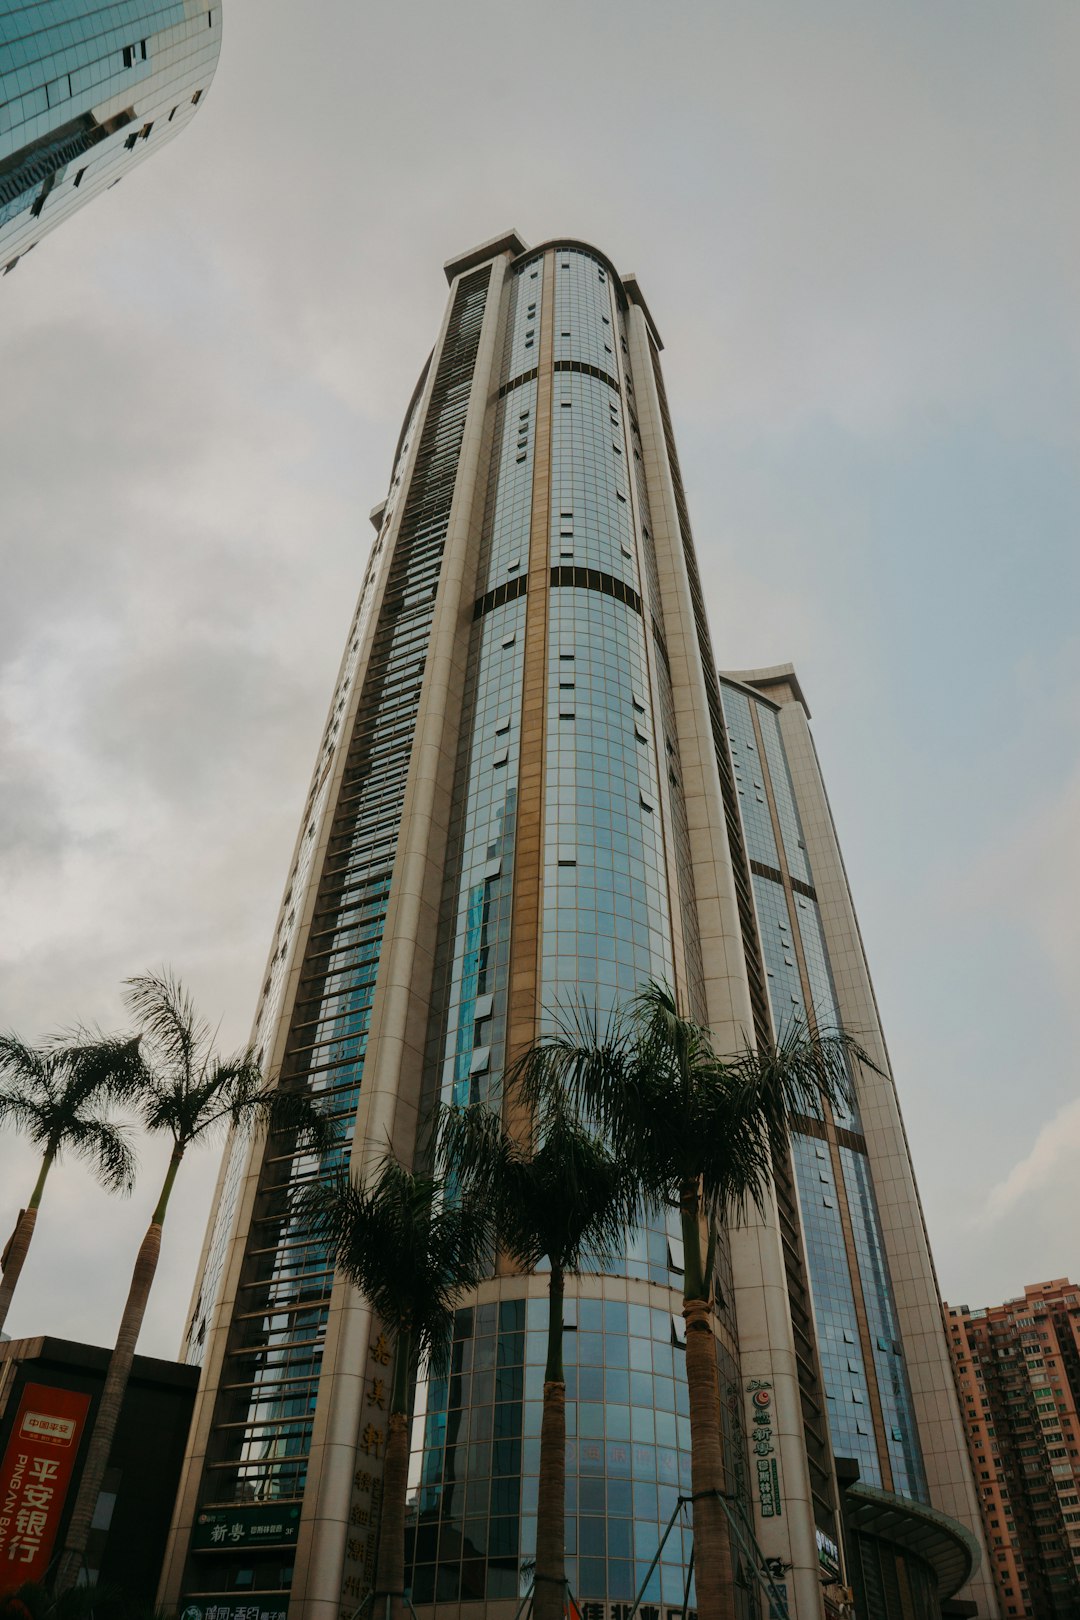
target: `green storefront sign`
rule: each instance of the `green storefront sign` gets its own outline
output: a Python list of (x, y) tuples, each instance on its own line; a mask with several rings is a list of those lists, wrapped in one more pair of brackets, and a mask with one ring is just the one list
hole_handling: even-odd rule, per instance
[(180, 1609), (180, 1620), (287, 1620), (287, 1610), (280, 1599), (261, 1600), (254, 1598), (193, 1600)]
[(247, 1505), (231, 1508), (201, 1510), (196, 1517), (192, 1546), (200, 1551), (217, 1547), (234, 1550), (251, 1547), (294, 1544), (297, 1539), (300, 1514), (299, 1504), (285, 1505)]

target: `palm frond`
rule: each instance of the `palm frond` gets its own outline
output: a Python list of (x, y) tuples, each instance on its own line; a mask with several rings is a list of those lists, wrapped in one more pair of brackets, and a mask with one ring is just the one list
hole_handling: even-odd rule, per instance
[(299, 1149), (322, 1155), (339, 1141), (338, 1128), (308, 1094), (282, 1087), (265, 1077), (252, 1047), (222, 1058), (213, 1052), (210, 1026), (199, 1017), (187, 992), (176, 978), (166, 972), (128, 980), (126, 998), (143, 1031), (143, 1076), (138, 1099), (140, 1121), (149, 1132), (166, 1132), (182, 1150), (196, 1142), (224, 1136), (231, 1131), (248, 1132), (266, 1130), (290, 1134)]
[(641, 1205), (641, 1188), (626, 1162), (583, 1122), (567, 1092), (553, 1089), (546, 1080), (535, 1109), (530, 1139), (519, 1143), (503, 1127), (497, 1116), (483, 1105), (445, 1110), (439, 1125), (439, 1161), (445, 1173), (475, 1196), (491, 1214), (499, 1243), (523, 1266), (531, 1268), (544, 1258), (566, 1272), (579, 1269), (587, 1255), (601, 1263), (611, 1260), (623, 1247), (628, 1226)]
[(490, 1242), (488, 1222), (472, 1198), (451, 1202), (443, 1178), (413, 1173), (389, 1156), (378, 1170), (364, 1182), (339, 1174), (305, 1190), (297, 1200), (297, 1212), (316, 1240), (325, 1243), (338, 1269), (357, 1286), (392, 1333), (410, 1335), (414, 1354), (427, 1356), (436, 1374), (443, 1372), (452, 1335), (454, 1310), (461, 1291), (476, 1286), (483, 1275)]
[(0, 1088), (0, 1127), (9, 1126), (20, 1134), (27, 1136), (34, 1145), (42, 1149), (47, 1148), (50, 1134), (50, 1113), (43, 1109), (40, 1098), (32, 1094), (28, 1086), (10, 1084)]
[(160, 973), (137, 976), (125, 981), (125, 1002), (135, 1016), (153, 1051), (156, 1066), (174, 1069), (176, 1083), (190, 1087), (195, 1084), (205, 1066), (211, 1043), (210, 1027), (198, 1014), (189, 993), (169, 970), (163, 969)]
[(66, 1092), (71, 1099), (126, 1102), (137, 1096), (145, 1085), (148, 1072), (141, 1053), (141, 1036), (104, 1036), (100, 1031), (79, 1028), (55, 1042), (47, 1049), (48, 1057), (64, 1074)]
[(117, 1145), (123, 1141), (123, 1130), (109, 1123), (102, 1112), (102, 1104), (133, 1097), (146, 1080), (137, 1038), (104, 1036), (97, 1032), (77, 1031), (36, 1050), (12, 1035), (0, 1036), (0, 1123), (8, 1123), (28, 1136), (40, 1150), (61, 1156), (67, 1148), (87, 1159), (110, 1191), (130, 1188), (134, 1161)]
[(262, 1106), (265, 1112), (266, 1126), (271, 1132), (285, 1132), (295, 1135), (299, 1147), (308, 1152), (322, 1156), (330, 1152), (342, 1142), (342, 1127), (306, 1093), (283, 1089), (279, 1085), (268, 1088)]
[(671, 987), (656, 979), (645, 984), (628, 1006), (602, 1026), (593, 1011), (580, 1002), (560, 1011), (554, 1031), (518, 1056), (507, 1077), (538, 1115), (565, 1096), (588, 1125), (595, 1125), (636, 1179), (643, 1198), (654, 1206), (676, 1201), (687, 1186), (700, 1185), (704, 1205), (718, 1217), (741, 1219), (750, 1204), (762, 1205), (771, 1179), (773, 1157), (784, 1150), (797, 1117), (850, 1106), (854, 1075), (862, 1067), (877, 1068), (863, 1048), (847, 1033), (809, 1031), (799, 1024), (784, 1030), (770, 1049), (759, 1051), (750, 1045), (730, 1057), (718, 1057), (710, 1033), (686, 1014)]
[(47, 1053), (30, 1046), (13, 1033), (0, 1033), (0, 1081), (7, 1083), (24, 1082), (32, 1084), (40, 1083), (47, 1065)]
[(63, 1148), (87, 1163), (105, 1190), (128, 1195), (133, 1190), (136, 1168), (136, 1159), (131, 1145), (129, 1129), (100, 1117), (79, 1120), (69, 1132)]
[(857, 1041), (848, 1032), (811, 1030), (799, 1023), (792, 1023), (781, 1032), (771, 1049), (760, 1050), (747, 1046), (724, 1066), (739, 1095), (742, 1110), (760, 1115), (774, 1145), (786, 1140), (797, 1116), (819, 1116), (823, 1105), (846, 1112), (852, 1105), (855, 1093), (854, 1074), (857, 1063), (882, 1073)]

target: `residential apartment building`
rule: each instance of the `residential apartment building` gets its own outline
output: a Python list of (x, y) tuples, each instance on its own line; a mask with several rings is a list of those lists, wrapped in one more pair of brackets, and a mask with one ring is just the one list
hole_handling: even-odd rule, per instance
[(1030, 1616), (1037, 1620), (1079, 1620), (1080, 1606), (1080, 1287), (1063, 1278), (1026, 1286), (1022, 1297), (981, 1309), (945, 1305), (945, 1321), (992, 1570), (1003, 1616)]

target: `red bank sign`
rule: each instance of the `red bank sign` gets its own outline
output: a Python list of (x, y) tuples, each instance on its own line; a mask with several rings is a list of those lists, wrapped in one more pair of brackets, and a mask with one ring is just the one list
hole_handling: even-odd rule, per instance
[(12, 1590), (29, 1581), (42, 1581), (46, 1571), (68, 1491), (90, 1400), (87, 1394), (35, 1384), (25, 1385), (0, 1469), (0, 1593)]

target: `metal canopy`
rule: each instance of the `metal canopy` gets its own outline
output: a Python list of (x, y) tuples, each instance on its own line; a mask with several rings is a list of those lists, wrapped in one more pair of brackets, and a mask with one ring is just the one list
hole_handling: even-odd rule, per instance
[(910, 1499), (902, 1498), (859, 1482), (853, 1482), (845, 1492), (845, 1520), (850, 1530), (886, 1541), (922, 1559), (936, 1574), (940, 1599), (951, 1597), (972, 1576), (980, 1561), (980, 1550), (974, 1537), (960, 1524), (936, 1510)]

